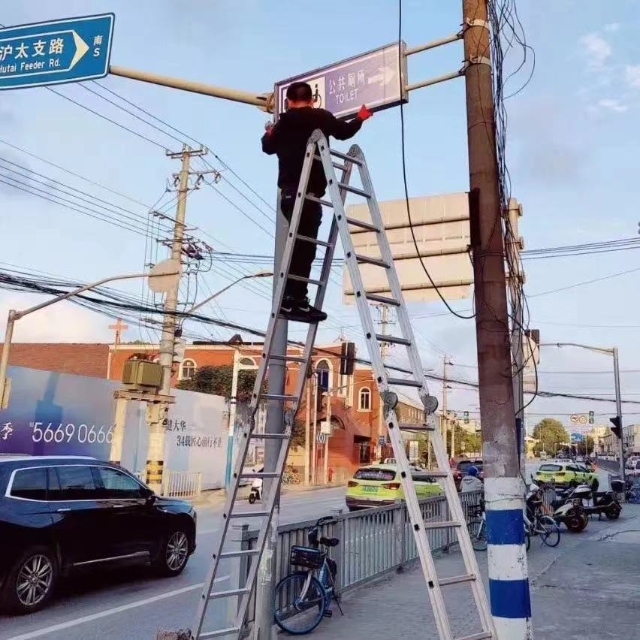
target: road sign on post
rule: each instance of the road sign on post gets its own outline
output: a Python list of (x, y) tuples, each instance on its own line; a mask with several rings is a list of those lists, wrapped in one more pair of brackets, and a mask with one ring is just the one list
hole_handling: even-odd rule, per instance
[(82, 81), (105, 77), (108, 73), (115, 14), (98, 15), (17, 26), (0, 29), (0, 90), (14, 89)]
[(328, 110), (338, 118), (346, 118), (356, 114), (363, 104), (375, 111), (394, 106), (408, 100), (408, 94), (406, 90), (406, 58), (404, 54), (406, 47), (405, 42), (398, 42), (276, 83), (274, 91), (276, 101), (275, 118), (286, 110), (286, 90), (295, 81), (309, 82), (314, 93), (314, 106)]

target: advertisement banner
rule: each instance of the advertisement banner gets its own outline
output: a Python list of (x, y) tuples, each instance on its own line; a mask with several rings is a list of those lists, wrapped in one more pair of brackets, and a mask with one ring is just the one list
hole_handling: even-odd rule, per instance
[[(0, 411), (0, 454), (51, 455), (80, 455), (109, 461), (113, 434), (115, 408), (114, 391), (122, 386), (116, 381), (16, 367), (10, 367), (8, 374), (13, 381), (9, 408)], [(169, 417), (165, 424), (166, 436), (164, 468), (173, 471), (198, 471), (202, 473), (203, 489), (223, 487), (227, 442), (225, 423), (225, 400), (221, 397), (175, 389), (176, 403), (170, 407)], [(128, 406), (123, 437), (121, 464), (133, 473), (145, 470), (148, 438), (144, 404), (132, 402)]]

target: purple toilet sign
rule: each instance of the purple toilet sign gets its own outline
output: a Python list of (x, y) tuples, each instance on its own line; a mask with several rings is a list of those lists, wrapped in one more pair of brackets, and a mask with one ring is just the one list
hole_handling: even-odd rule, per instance
[(275, 92), (277, 103), (277, 115), (286, 110), (286, 91), (289, 85), (296, 81), (308, 82), (313, 89), (315, 106), (326, 109), (340, 119), (355, 115), (363, 104), (373, 110), (381, 110), (407, 101), (409, 95), (404, 89), (406, 82), (406, 59), (404, 55), (405, 44), (395, 43), (366, 53), (280, 82), (275, 85)]

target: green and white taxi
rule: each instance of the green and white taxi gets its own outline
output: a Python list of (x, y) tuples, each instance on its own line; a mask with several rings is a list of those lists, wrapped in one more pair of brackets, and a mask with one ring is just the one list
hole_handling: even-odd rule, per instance
[(567, 462), (549, 462), (541, 465), (535, 475), (535, 480), (539, 482), (552, 483), (558, 485), (569, 485), (574, 486), (580, 484), (597, 485), (597, 474), (589, 470), (582, 464)]
[[(376, 464), (359, 468), (355, 473), (353, 479), (348, 482), (346, 494), (346, 504), (350, 511), (399, 503), (405, 499), (400, 479), (400, 472), (396, 464)], [(442, 494), (442, 489), (435, 479), (430, 477), (428, 471), (412, 468), (412, 475), (418, 499)]]

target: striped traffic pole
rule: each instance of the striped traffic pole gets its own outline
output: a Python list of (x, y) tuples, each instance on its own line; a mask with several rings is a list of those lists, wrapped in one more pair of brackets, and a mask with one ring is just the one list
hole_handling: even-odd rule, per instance
[(531, 620), (531, 606), (528, 573), (523, 512), (524, 506), (524, 483), (520, 477), (485, 478), (485, 496), (488, 545), (488, 562), (489, 590), (491, 610), (499, 640), (533, 640)]

